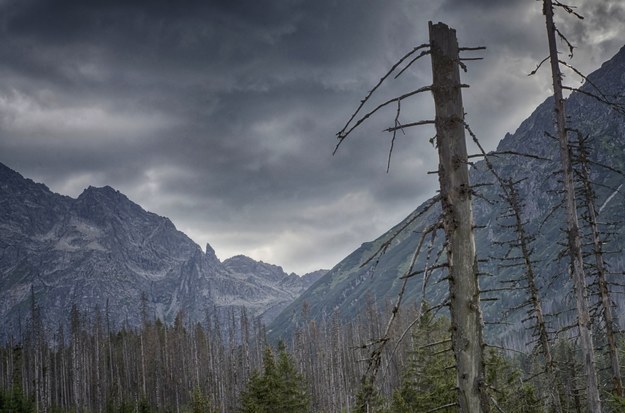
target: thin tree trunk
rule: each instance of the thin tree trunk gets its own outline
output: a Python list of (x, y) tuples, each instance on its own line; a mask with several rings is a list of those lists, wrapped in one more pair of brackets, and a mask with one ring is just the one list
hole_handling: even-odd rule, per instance
[(562, 88), (562, 75), (560, 70), (556, 40), (556, 30), (553, 19), (553, 6), (551, 0), (544, 0), (544, 13), (546, 21), (554, 95), (556, 126), (560, 149), (560, 156), (562, 165), (567, 219), (568, 245), (578, 318), (579, 339), (586, 379), (588, 409), (593, 413), (601, 413), (601, 404), (598, 386), (589, 311), (587, 299), (587, 288), (584, 270), (574, 185), (572, 165), (570, 156), (568, 135), (566, 125), (566, 118)]
[(553, 405), (556, 412), (562, 412), (562, 408), (554, 365), (546, 322), (543, 312), (534, 270), (531, 258), (531, 250), (525, 230), (521, 214), (521, 208), (517, 192), (511, 179), (506, 185), (508, 190), (504, 188), (506, 199), (510, 205), (515, 221), (515, 230), (519, 247), (524, 260), (525, 274), (528, 284), (530, 299), (536, 320), (536, 327), (538, 331), (539, 344), (545, 360), (545, 370), (549, 380), (553, 383), (554, 387), (549, 392), (553, 400)]
[(450, 304), (452, 327), (452, 343), (457, 369), (458, 395), (458, 404), (462, 413), (480, 413), (489, 411), (488, 400), (485, 393), (482, 327), (475, 247), (473, 232), (473, 219), (471, 205), (471, 190), (469, 182), (464, 119), (459, 71), (459, 54), (455, 31), (442, 23), (434, 24), (430, 23), (430, 43), (432, 59), (433, 84), (432, 89), (435, 101), (437, 142), (439, 157), (439, 178), (444, 219), (444, 227), (447, 238), (447, 256), (449, 268)]
[(610, 297), (606, 275), (606, 267), (603, 258), (603, 252), (602, 243), (599, 234), (597, 215), (594, 198), (594, 192), (591, 184), (588, 166), (587, 151), (583, 139), (580, 138), (579, 142), (581, 170), (581, 174), (584, 196), (587, 207), (588, 217), (588, 221), (591, 230), (599, 290), (600, 304), (602, 308), (606, 326), (606, 332), (612, 375), (612, 384), (614, 394), (619, 397), (623, 397), (623, 384), (620, 369), (620, 364), (616, 336), (615, 326), (617, 325), (612, 311), (612, 301)]
[(145, 353), (144, 336), (147, 327), (144, 322), (142, 329), (139, 334), (140, 344), (141, 368), (141, 392), (142, 390), (141, 396), (144, 400), (147, 398), (146, 379), (146, 372)]

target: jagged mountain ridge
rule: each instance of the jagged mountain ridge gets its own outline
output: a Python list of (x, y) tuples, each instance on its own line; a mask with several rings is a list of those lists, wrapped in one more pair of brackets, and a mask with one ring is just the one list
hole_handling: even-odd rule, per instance
[[(573, 308), (565, 291), (570, 290), (566, 259), (558, 259), (564, 240), (562, 210), (549, 214), (559, 202), (557, 175), (559, 168), (559, 155), (557, 143), (545, 134), (553, 135), (553, 100), (549, 97), (522, 123), (514, 134), (507, 134), (498, 145), (497, 152), (513, 152), (530, 154), (553, 161), (508, 154), (489, 158), (503, 179), (524, 180), (517, 186), (524, 203), (523, 212), (529, 233), (537, 237), (534, 243), (534, 258), (539, 261), (539, 281), (546, 311)], [(365, 243), (333, 268), (280, 314), (269, 326), (273, 337), (287, 335), (302, 322), (301, 314), (305, 303), (307, 317), (319, 320), (336, 312), (346, 320), (359, 313), (372, 298), (380, 307), (396, 299), (405, 272), (419, 241), (420, 233), (440, 217), (440, 206), (426, 210), (427, 201), (395, 227), (372, 242)], [(598, 88), (611, 98), (625, 96), (625, 47), (599, 69), (590, 75), (582, 88), (583, 93), (573, 92), (566, 102), (569, 126), (592, 138), (591, 160), (625, 172), (625, 117), (586, 93), (596, 93)], [(502, 226), (501, 218), (508, 208), (501, 202), (501, 191), (484, 161), (473, 164), (470, 172), (471, 182), (480, 196), (474, 198), (473, 210), (476, 226), (476, 243), (481, 272), (485, 274), (480, 280), (482, 289), (502, 288), (501, 281), (514, 275), (513, 270), (504, 268), (490, 257), (505, 254), (504, 247), (498, 243), (516, 237)], [(600, 221), (620, 223), (605, 229), (612, 233), (609, 245), (625, 246), (625, 213), (623, 191), (624, 176), (594, 165), (592, 174), (601, 211)], [(486, 323), (502, 321), (508, 310), (525, 299), (521, 291), (509, 291), (504, 300), (482, 302)], [(487, 326), (487, 334), (503, 337), (512, 330), (526, 331), (521, 319), (526, 317), (523, 311), (520, 316), (510, 315), (514, 325), (501, 328)], [(447, 283), (432, 280), (426, 295), (431, 304), (443, 301), (447, 293)], [(410, 305), (421, 297), (421, 278), (409, 282), (404, 302)], [(607, 258), (613, 272), (625, 270), (625, 256), (621, 247)], [(396, 235), (391, 244), (380, 257), (362, 265), (379, 251), (381, 246)], [(625, 307), (622, 294), (615, 294), (614, 299), (621, 308)], [(417, 270), (424, 267), (423, 253), (417, 262)], [(484, 293), (483, 298), (494, 298), (495, 293)], [(437, 240), (435, 250), (441, 247), (441, 235)]]
[(47, 321), (54, 325), (66, 322), (72, 305), (76, 304), (81, 313), (91, 314), (96, 307), (105, 312), (107, 304), (111, 318), (116, 326), (138, 324), (141, 295), (145, 293), (150, 314), (169, 322), (181, 311), (192, 320), (202, 321), (210, 311), (244, 307), (252, 314), (268, 320), (304, 291), (320, 274), (312, 274), (302, 277), (285, 273), (281, 267), (239, 256), (220, 262), (211, 246), (207, 244), (205, 253), (168, 219), (146, 211), (118, 191), (108, 186), (101, 188), (89, 187), (75, 199), (51, 192), (46, 186), (26, 178), (0, 163), (0, 311), (1, 329), (5, 334), (14, 333), (30, 313), (31, 289)]

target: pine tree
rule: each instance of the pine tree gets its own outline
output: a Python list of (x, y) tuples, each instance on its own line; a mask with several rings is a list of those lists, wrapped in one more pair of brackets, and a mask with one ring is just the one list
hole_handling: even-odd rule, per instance
[(351, 413), (383, 413), (387, 412), (384, 406), (384, 399), (370, 379), (367, 378), (361, 383), (361, 387), (356, 396), (355, 408)]
[(200, 388), (196, 386), (193, 391), (191, 395), (191, 406), (190, 413), (212, 413), (216, 411), (212, 408), (209, 399), (205, 396), (204, 396)]
[(278, 358), (276, 368), (277, 383), (279, 391), (278, 402), (274, 412), (308, 412), (309, 398), (301, 374), (296, 370), (294, 361), (287, 351), (285, 344), (281, 341), (278, 346)]
[(257, 371), (254, 371), (251, 375), (246, 388), (243, 392), (241, 398), (241, 406), (240, 413), (262, 413), (267, 411), (264, 406), (268, 403), (265, 397), (265, 392), (263, 376)]
[(303, 413), (309, 411), (309, 400), (304, 381), (300, 373), (296, 370), (295, 364), (281, 341), (278, 347), (278, 359), (276, 363), (272, 348), (266, 347), (263, 357), (263, 371), (262, 375), (257, 371), (253, 372), (241, 397), (241, 413)]
[(35, 411), (31, 398), (30, 400), (24, 393), (22, 387), (22, 371), (20, 367), (22, 358), (24, 355), (22, 346), (15, 346), (12, 350), (15, 362), (11, 376), (11, 386), (0, 398), (0, 412), (5, 412), (28, 413)]
[(490, 351), (486, 360), (486, 380), (491, 393), (491, 399), (499, 411), (504, 411), (508, 413), (532, 413), (542, 411), (540, 399), (534, 386), (530, 383), (523, 380), (523, 375), (521, 370), (513, 365), (512, 361), (495, 351)]
[(439, 408), (448, 405), (455, 405), (456, 391), (455, 375), (451, 367), (454, 362), (453, 355), (449, 348), (450, 344), (449, 320), (443, 318), (435, 319), (424, 305), (425, 309), (416, 330), (413, 334), (413, 348), (408, 365), (404, 373), (400, 387), (393, 393), (392, 411), (399, 413), (423, 412)]

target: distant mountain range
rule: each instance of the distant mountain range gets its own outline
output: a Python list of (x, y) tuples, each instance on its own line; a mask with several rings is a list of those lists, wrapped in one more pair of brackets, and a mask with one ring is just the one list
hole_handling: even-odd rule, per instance
[[(372, 303), (383, 306), (395, 299), (423, 229), (438, 219), (441, 208), (421, 205), (406, 219), (374, 241), (367, 242), (331, 269), (301, 276), (285, 273), (281, 267), (238, 256), (220, 262), (209, 244), (205, 252), (167, 219), (146, 211), (111, 187), (87, 188), (77, 199), (55, 194), (44, 185), (25, 178), (0, 163), (0, 340), (16, 333), (28, 319), (33, 295), (50, 329), (66, 322), (73, 304), (84, 314), (108, 310), (115, 327), (139, 325), (142, 294), (150, 315), (170, 322), (181, 312), (191, 320), (201, 321), (210, 313), (243, 309), (269, 323), (269, 332), (274, 338), (290, 334), (306, 317), (320, 320), (337, 314), (346, 321)], [(564, 239), (562, 212), (556, 208), (561, 201), (558, 179), (559, 164), (557, 143), (548, 135), (553, 135), (553, 101), (547, 98), (514, 133), (505, 136), (490, 159), (500, 177), (517, 180), (528, 230), (535, 238), (533, 249), (545, 311), (570, 318), (572, 306), (566, 258), (561, 257)], [(573, 92), (566, 102), (570, 127), (591, 138), (592, 173), (613, 283), (615, 305), (625, 309), (622, 274), (625, 269), (625, 175), (621, 171), (625, 171), (625, 117), (590, 95), (601, 89), (607, 98), (623, 100), (625, 93), (625, 48), (589, 77), (581, 92)], [(504, 256), (506, 248), (502, 243), (515, 237), (502, 219), (508, 207), (501, 201), (501, 190), (483, 160), (471, 167), (471, 181), (475, 191), (474, 204), (477, 248), (484, 291), (482, 304), (489, 337), (509, 337), (512, 329), (524, 337), (526, 312), (511, 310), (525, 301), (523, 290), (500, 291), (504, 281), (520, 277), (519, 270), (495, 258)], [(426, 299), (434, 304), (443, 301), (448, 291), (441, 271), (436, 271), (426, 288)], [(422, 281), (417, 275), (411, 279), (403, 302), (412, 306), (421, 299)], [(424, 268), (426, 253), (418, 258), (416, 268)], [(440, 250), (442, 234), (433, 243), (433, 252)], [(593, 283), (593, 270), (589, 267), (589, 284)]]
[[(497, 172), (503, 178), (522, 182), (518, 185), (528, 232), (536, 237), (533, 245), (541, 292), (546, 312), (565, 311), (558, 317), (549, 318), (555, 325), (572, 316), (572, 305), (567, 259), (561, 257), (564, 243), (563, 209), (555, 209), (563, 200), (559, 188), (559, 153), (554, 131), (553, 102), (551, 97), (543, 103), (523, 122), (515, 133), (506, 135), (497, 148), (499, 155), (489, 157)], [(319, 320), (336, 313), (345, 320), (351, 318), (372, 301), (382, 306), (396, 299), (404, 274), (417, 247), (422, 231), (438, 219), (441, 210), (438, 204), (426, 212), (426, 202), (395, 227), (372, 242), (367, 242), (339, 263), (281, 313), (269, 326), (270, 334), (276, 337), (287, 334), (302, 322), (302, 308), (306, 307), (305, 316)], [(579, 92), (573, 92), (566, 102), (569, 127), (590, 138), (592, 169), (602, 230), (607, 236), (606, 249), (615, 291), (613, 298), (622, 311), (625, 307), (622, 276), (625, 266), (625, 164), (625, 116), (590, 95), (603, 93), (605, 98), (625, 103), (625, 47), (589, 77)], [(502, 219), (508, 209), (501, 197), (501, 189), (483, 160), (471, 166), (471, 182), (476, 193), (473, 210), (476, 224), (476, 243), (482, 275), (480, 279), (482, 290), (499, 290), (507, 285), (503, 281), (521, 277), (521, 270), (496, 259), (504, 256), (507, 248), (502, 242), (515, 239), (515, 235)], [(514, 307), (522, 306), (526, 296), (522, 290), (483, 292), (482, 304), (488, 337), (507, 337), (513, 329), (526, 338), (526, 310), (512, 311)], [(436, 271), (426, 290), (426, 299), (433, 304), (441, 303), (447, 295), (447, 282), (441, 279), (443, 271)], [(421, 297), (422, 280), (419, 275), (410, 280), (404, 300), (405, 305), (415, 305)], [(415, 268), (423, 270), (426, 254), (421, 254)], [(442, 232), (434, 243), (434, 254), (441, 249)], [(589, 285), (593, 283), (593, 270), (589, 267)], [(384, 253), (371, 260), (387, 242)], [(511, 153), (532, 154), (530, 158)], [(503, 320), (507, 325), (496, 325)]]
[(44, 185), (25, 178), (5, 165), (0, 163), (0, 340), (11, 334), (16, 335), (29, 317), (33, 293), (49, 328), (55, 329), (68, 320), (71, 307), (75, 304), (81, 313), (92, 316), (97, 307), (103, 314), (107, 309), (115, 327), (139, 325), (141, 298), (144, 294), (149, 315), (171, 322), (180, 311), (191, 320), (200, 321), (213, 311), (246, 308), (251, 316), (261, 316), (265, 322), (269, 321), (325, 272), (320, 271), (302, 276), (285, 273), (281, 267), (238, 256), (220, 262), (210, 245), (206, 245), (206, 252), (176, 228), (169, 219), (148, 212), (111, 187), (89, 187), (76, 199), (54, 193)]

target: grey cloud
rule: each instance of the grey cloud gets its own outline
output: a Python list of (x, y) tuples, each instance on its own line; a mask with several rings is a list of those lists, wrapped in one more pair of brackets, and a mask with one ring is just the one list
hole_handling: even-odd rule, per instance
[(562, 11), (558, 22), (564, 35), (577, 47), (574, 52), (573, 63), (580, 66), (582, 70), (588, 72), (612, 55), (623, 46), (623, 34), (621, 29), (622, 23), (625, 19), (625, 6), (621, 1), (613, 0), (606, 0), (601, 2), (585, 1), (575, 10), (584, 17), (583, 21)]
[(519, 4), (523, 3), (528, 4), (527, 0), (511, 0), (504, 2), (497, 0), (443, 0), (443, 8), (447, 10), (458, 9), (471, 9), (473, 10), (478, 9), (480, 12), (485, 11), (489, 11), (494, 9), (505, 8), (509, 8), (513, 4)]
[[(381, 234), (435, 192), (436, 181), (424, 171), (436, 169), (436, 152), (427, 141), (434, 133), (432, 128), (413, 129), (397, 135), (390, 173), (385, 170), (391, 135), (380, 132), (394, 120), (394, 107), (371, 118), (332, 156), (336, 134), (364, 95), (396, 59), (427, 38), (427, 20), (444, 21), (456, 28), (463, 45), (486, 45), (485, 62), (471, 62), (463, 80), (472, 85), (465, 93), (465, 106), (471, 125), (490, 149), (543, 99), (549, 83), (544, 78), (528, 79), (526, 75), (544, 55), (543, 26), (538, 2), (448, 1), (442, 3), (410, 0), (226, 1), (19, 0), (1, 3), (0, 24), (0, 159), (23, 174), (49, 184), (55, 190), (76, 195), (87, 185), (112, 185), (149, 210), (167, 216), (202, 245), (209, 241), (221, 258), (241, 252), (300, 272), (331, 266), (358, 245)], [(382, 100), (429, 83), (429, 62), (425, 59), (412, 70), (382, 89), (377, 99)], [(575, 37), (592, 40), (612, 29), (622, 35), (615, 1), (608, 8), (594, 5), (588, 19), (602, 25), (602, 32), (574, 27)], [(402, 121), (432, 118), (431, 96), (425, 95), (403, 107)], [(593, 52), (601, 59), (614, 48), (615, 36)]]

